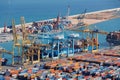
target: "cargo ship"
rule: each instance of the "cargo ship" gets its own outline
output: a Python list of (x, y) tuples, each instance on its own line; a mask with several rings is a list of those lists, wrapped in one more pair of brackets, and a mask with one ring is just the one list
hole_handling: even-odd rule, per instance
[(106, 40), (109, 44), (117, 45), (120, 45), (120, 29), (119, 31), (110, 32), (108, 35), (107, 33)]

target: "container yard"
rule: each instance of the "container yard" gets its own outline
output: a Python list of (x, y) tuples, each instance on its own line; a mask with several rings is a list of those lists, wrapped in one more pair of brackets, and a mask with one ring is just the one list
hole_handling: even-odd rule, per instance
[(79, 54), (79, 53), (74, 56), (67, 58), (60, 59), (48, 61), (39, 63), (40, 64), (29, 65), (17, 67), (12, 67), (14, 68), (9, 69), (6, 71), (3, 70), (1, 73), (1, 75), (5, 75), (5, 79), (9, 79), (10, 77), (19, 79), (20, 80), (28, 80), (35, 79), (40, 80), (42, 79), (47, 80), (45, 79), (52, 80), (65, 80), (70, 79), (75, 80), (88, 79), (92, 80), (95, 79), (99, 80), (108, 79), (117, 79), (119, 80), (120, 66), (120, 47), (118, 46), (114, 48), (109, 50), (110, 49), (104, 49), (104, 50), (99, 52), (95, 54), (89, 53), (85, 53)]
[[(99, 43), (98, 38), (99, 34), (108, 36), (109, 34), (110, 33), (102, 30), (98, 30), (97, 28), (91, 29), (90, 30), (89, 25), (111, 19), (120, 17), (119, 13), (117, 14), (120, 10), (119, 8), (115, 8), (117, 9), (113, 9), (107, 10), (94, 12), (90, 13), (86, 13), (86, 9), (83, 14), (76, 15), (70, 16), (66, 16), (65, 18), (58, 15), (57, 18), (43, 21), (38, 21), (31, 23), (25, 23), (25, 21), (24, 17), (20, 17), (21, 23), (21, 25), (15, 25), (15, 21), (13, 18), (12, 22), (12, 26), (6, 26), (6, 25), (1, 29), (0, 38), (0, 42), (3, 43), (7, 41), (13, 41), (13, 43), (11, 47), (13, 51), (9, 51), (6, 49), (2, 48), (2, 45), (0, 48), (0, 57), (1, 55), (0, 61), (1, 59), (0, 79), (7, 80), (13, 79), (18, 80), (108, 80), (119, 80), (120, 78), (120, 47), (119, 45), (115, 47), (111, 47), (111, 49), (99, 49)], [(8, 53), (11, 57), (11, 59), (8, 59), (2, 56)], [(8, 61), (11, 61), (11, 64), (7, 64)], [(81, 33), (82, 34), (85, 38), (81, 37)]]

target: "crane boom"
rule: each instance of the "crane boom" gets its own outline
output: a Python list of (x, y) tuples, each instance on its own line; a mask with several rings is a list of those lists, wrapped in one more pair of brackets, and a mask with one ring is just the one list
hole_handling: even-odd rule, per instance
[(86, 30), (69, 30), (72, 31), (80, 32), (89, 33), (97, 33), (107, 35), (108, 33), (109, 32), (101, 31), (100, 31), (88, 30), (90, 29)]
[(28, 38), (28, 36), (27, 32), (25, 28), (25, 21), (24, 17), (21, 17), (21, 21), (22, 31), (22, 36), (23, 34), (22, 39), (22, 45), (29, 44), (31, 44), (31, 42)]
[(17, 37), (15, 25), (15, 20), (13, 18), (12, 23), (13, 36), (14, 44), (17, 43)]
[(0, 49), (0, 53), (3, 53), (12, 54), (12, 52), (10, 52), (4, 49), (2, 49), (1, 51)]
[(25, 22), (24, 17), (21, 17), (21, 24), (23, 36), (23, 40), (26, 40), (26, 33), (25, 26)]

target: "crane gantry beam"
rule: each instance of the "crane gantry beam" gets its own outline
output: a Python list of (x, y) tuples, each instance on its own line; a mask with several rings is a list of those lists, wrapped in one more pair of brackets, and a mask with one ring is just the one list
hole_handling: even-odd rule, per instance
[(28, 38), (28, 34), (26, 30), (25, 21), (24, 17), (21, 17), (21, 21), (22, 33), (22, 44), (23, 46), (27, 44), (31, 44), (31, 42)]
[(17, 33), (17, 31), (15, 25), (15, 20), (13, 18), (12, 22), (12, 26), (13, 34), (13, 44), (12, 57), (12, 63), (14, 66), (14, 50), (17, 46), (18, 50), (18, 54), (20, 57), (20, 51), (21, 43), (19, 42), (20, 38), (20, 37)]
[(95, 33), (107, 35), (109, 33), (104, 31), (99, 31), (95, 30), (97, 31), (86, 29), (88, 30), (73, 30), (75, 29), (69, 31), (81, 32), (86, 33)]
[(13, 18), (12, 23), (12, 25), (13, 37), (14, 44), (18, 43), (17, 42), (17, 38), (18, 40), (17, 35), (15, 25), (15, 20)]
[(0, 49), (0, 53), (2, 53), (13, 54), (13, 53), (4, 49), (2, 49), (1, 51)]

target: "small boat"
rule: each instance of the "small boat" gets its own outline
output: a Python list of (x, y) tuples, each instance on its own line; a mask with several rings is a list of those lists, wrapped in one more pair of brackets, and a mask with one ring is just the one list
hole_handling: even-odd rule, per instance
[(69, 37), (79, 37), (79, 34), (70, 34)]
[(5, 49), (0, 46), (0, 50), (4, 50)]
[(43, 33), (42, 33), (38, 35), (38, 39), (40, 39), (47, 38), (45, 39), (50, 38), (53, 37), (48, 33), (49, 34)]
[(64, 35), (58, 35), (54, 37), (56, 38), (54, 39), (64, 39)]

